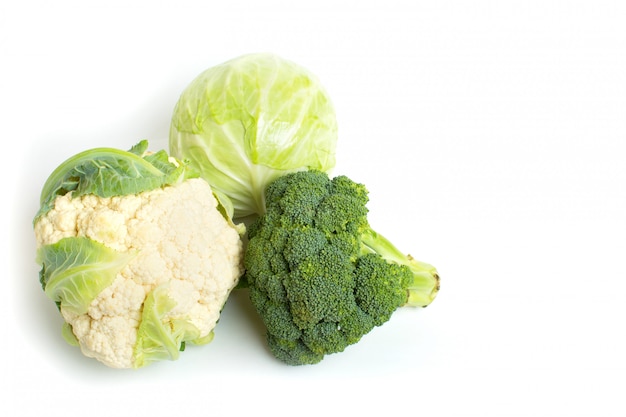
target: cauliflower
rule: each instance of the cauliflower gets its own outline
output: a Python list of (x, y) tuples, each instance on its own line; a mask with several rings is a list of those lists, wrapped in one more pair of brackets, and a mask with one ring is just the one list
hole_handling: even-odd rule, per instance
[(177, 359), (186, 342), (202, 344), (211, 340), (223, 306), (242, 274), (243, 245), (241, 238), (243, 228), (232, 223), (227, 206), (216, 198), (209, 184), (189, 170), (183, 162), (167, 157), (163, 151), (156, 154), (146, 153), (147, 142), (143, 141), (128, 152), (99, 148), (70, 158), (53, 173), (44, 187), (41, 208), (34, 221), (38, 262), (42, 265), (40, 280), (46, 294), (55, 301), (66, 324), (64, 333), (70, 341), (76, 343), (84, 354), (114, 368), (138, 368), (163, 359)]

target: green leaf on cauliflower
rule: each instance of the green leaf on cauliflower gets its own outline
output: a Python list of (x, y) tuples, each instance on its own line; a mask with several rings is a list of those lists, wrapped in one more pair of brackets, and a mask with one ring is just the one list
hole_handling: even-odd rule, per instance
[(146, 366), (154, 362), (165, 360), (174, 360), (178, 359), (180, 351), (184, 349), (185, 342), (191, 342), (197, 344), (207, 338), (206, 343), (212, 339), (212, 332), (206, 338), (201, 338), (199, 329), (188, 320), (184, 318), (167, 318), (168, 314), (176, 307), (176, 301), (169, 296), (167, 290), (167, 285), (160, 285), (148, 294), (144, 303), (140, 325), (137, 334), (137, 339), (134, 349), (134, 367), (138, 368)]
[(93, 300), (114, 281), (118, 273), (134, 258), (136, 254), (119, 252), (91, 239), (83, 237), (70, 237), (64, 238), (53, 244), (41, 246), (37, 252), (37, 262), (42, 266), (40, 272), (40, 282), (46, 295), (64, 309), (75, 314), (84, 314)]
[(96, 195), (100, 197), (109, 197), (136, 194), (179, 182), (189, 178), (198, 177), (198, 175), (189, 169), (186, 162), (170, 159), (164, 150), (153, 153), (147, 152), (148, 146), (148, 140), (142, 140), (128, 151), (111, 148), (96, 148), (79, 153), (68, 159), (56, 168), (43, 186), (40, 198), (40, 208), (34, 219), (34, 223), (52, 208), (56, 197), (71, 192), (73, 197), (90, 194)]

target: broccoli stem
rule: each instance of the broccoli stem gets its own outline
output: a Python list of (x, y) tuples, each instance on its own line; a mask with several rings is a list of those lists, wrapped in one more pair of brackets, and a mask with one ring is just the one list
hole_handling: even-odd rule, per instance
[(378, 254), (388, 261), (407, 266), (413, 274), (413, 280), (409, 285), (407, 289), (408, 291), (407, 300), (404, 306), (415, 307), (426, 307), (434, 300), (439, 290), (440, 284), (439, 276), (434, 266), (414, 259), (411, 255), (407, 255), (402, 252), (390, 241), (382, 235), (370, 228), (361, 233), (363, 253), (373, 252)]

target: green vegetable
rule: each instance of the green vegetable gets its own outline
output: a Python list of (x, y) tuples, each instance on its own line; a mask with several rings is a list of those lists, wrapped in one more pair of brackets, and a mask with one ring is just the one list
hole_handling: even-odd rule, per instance
[(359, 341), (363, 335), (386, 322), (400, 306), (425, 307), (433, 301), (439, 289), (439, 277), (434, 267), (403, 254), (389, 241), (372, 229), (367, 220), (368, 191), (365, 186), (354, 182), (346, 176), (339, 176), (332, 179), (326, 173), (312, 170), (288, 174), (277, 179), (266, 190), (266, 212), (249, 226), (249, 242), (244, 261), (251, 300), (267, 328), (267, 338), (270, 349), (277, 358), (290, 365), (313, 364), (322, 360), (324, 355), (343, 351), (346, 347)]
[(172, 117), (169, 144), (171, 155), (187, 160), (216, 190), (226, 195), (233, 202), (235, 218), (264, 212), (264, 191), (268, 184), (282, 174), (305, 169), (313, 169), (327, 172), (334, 168), (337, 137), (337, 122), (334, 108), (328, 95), (316, 77), (303, 67), (272, 54), (249, 54), (205, 70), (184, 90), (175, 107)]

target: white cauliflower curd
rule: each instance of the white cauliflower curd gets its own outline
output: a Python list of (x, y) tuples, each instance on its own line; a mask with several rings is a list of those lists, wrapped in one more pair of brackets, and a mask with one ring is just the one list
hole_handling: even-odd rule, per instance
[[(53, 174), (42, 194), (42, 209), (35, 219), (34, 228), (38, 250), (38, 261), (42, 266), (40, 280), (47, 295), (56, 302), (67, 325), (64, 333), (78, 344), (84, 354), (114, 368), (138, 368), (161, 359), (176, 359), (186, 343), (202, 344), (210, 341), (224, 304), (242, 274), (243, 247), (239, 228), (234, 225), (224, 207), (217, 201), (209, 184), (184, 170), (184, 164), (165, 157), (146, 157), (145, 148), (134, 149), (128, 152), (116, 151), (114, 157), (122, 160), (115, 165), (92, 156), (73, 159), (61, 181)], [(140, 165), (135, 156), (170, 175), (169, 170), (178, 171), (169, 181), (149, 183), (144, 190), (122, 194), (80, 189), (80, 185), (58, 189), (76, 176), (76, 171), (91, 172), (84, 166), (97, 165), (96, 182), (101, 181), (101, 186), (122, 190), (126, 187), (120, 178), (112, 179), (101, 172), (108, 170), (117, 177), (120, 169), (124, 170), (123, 180), (132, 183), (135, 169), (126, 169), (127, 158)], [(94, 180), (81, 177), (78, 182), (88, 183)], [(138, 191), (133, 183), (127, 190)], [(161, 167), (155, 160), (163, 162), (167, 168)]]

